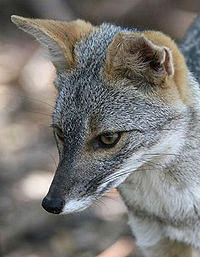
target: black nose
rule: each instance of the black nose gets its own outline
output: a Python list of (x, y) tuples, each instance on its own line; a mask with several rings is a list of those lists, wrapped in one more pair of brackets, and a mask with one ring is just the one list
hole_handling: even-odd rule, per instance
[(42, 207), (47, 211), (54, 214), (58, 214), (61, 213), (62, 210), (64, 205), (64, 201), (58, 198), (49, 198), (45, 197), (42, 202)]

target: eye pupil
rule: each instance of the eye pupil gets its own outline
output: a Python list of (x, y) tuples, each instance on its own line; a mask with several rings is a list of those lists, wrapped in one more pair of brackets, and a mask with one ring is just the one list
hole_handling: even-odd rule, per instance
[(118, 133), (107, 133), (100, 136), (100, 141), (102, 145), (102, 146), (107, 147), (111, 147), (115, 145), (119, 140), (120, 138), (120, 134)]

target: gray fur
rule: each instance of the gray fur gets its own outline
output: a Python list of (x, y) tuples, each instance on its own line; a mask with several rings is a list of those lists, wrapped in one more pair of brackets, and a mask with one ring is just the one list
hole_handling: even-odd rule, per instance
[[(124, 81), (123, 86), (107, 85), (102, 82), (102, 70), (105, 59), (106, 49), (116, 33), (123, 30), (118, 27), (104, 24), (97, 31), (80, 44), (76, 46), (75, 52), (79, 63), (78, 67), (69, 74), (63, 72), (59, 73), (56, 82), (60, 89), (58, 98), (53, 117), (54, 123), (61, 127), (66, 137), (64, 160), (57, 173), (64, 173), (69, 179), (69, 176), (78, 181), (87, 189), (87, 181), (95, 178), (98, 182), (98, 176), (105, 177), (120, 167), (126, 160), (130, 156), (134, 153), (135, 149), (149, 147), (157, 142), (161, 136), (160, 129), (164, 126), (168, 125), (173, 127), (173, 119), (182, 121), (183, 115), (180, 111), (161, 102), (159, 98), (149, 92), (140, 91), (131, 84), (130, 81)], [(122, 149), (114, 156), (109, 157), (109, 153), (104, 156), (94, 153), (90, 161), (85, 161), (83, 156), (82, 156), (87, 139), (90, 135), (91, 129), (89, 125), (93, 120), (98, 123), (99, 133), (110, 131), (114, 132), (121, 131), (130, 131)], [(70, 189), (70, 196), (79, 198), (76, 191), (73, 196), (73, 191), (77, 189), (77, 183), (75, 188), (70, 185), (64, 185)], [(89, 193), (95, 196), (95, 184)], [(60, 180), (58, 180), (58, 189), (60, 186)], [(88, 195), (85, 191), (80, 193)], [(70, 163), (70, 169), (67, 167)], [(74, 170), (73, 163), (76, 168)], [(70, 180), (66, 179), (66, 183)], [(84, 178), (87, 174), (87, 179)], [(85, 181), (83, 182), (83, 176)]]
[[(75, 46), (75, 54), (78, 64), (76, 69), (64, 71), (57, 70), (56, 86), (59, 90), (53, 117), (53, 124), (61, 129), (64, 135), (64, 145), (58, 144), (60, 155), (60, 161), (53, 181), (47, 196), (64, 199), (67, 205), (73, 202), (80, 203), (84, 198), (88, 200), (79, 209), (85, 208), (111, 188), (117, 186), (128, 208), (130, 219), (130, 224), (136, 236), (139, 245), (147, 257), (192, 257), (192, 247), (200, 248), (200, 176), (199, 172), (200, 162), (200, 128), (199, 117), (200, 113), (199, 102), (200, 92), (198, 88), (198, 84), (189, 73), (189, 93), (187, 105), (180, 101), (175, 104), (168, 104), (160, 98), (157, 89), (146, 83), (139, 86), (129, 79), (105, 81), (104, 67), (107, 48), (117, 33), (129, 31), (109, 24), (103, 24), (85, 39)], [(98, 135), (107, 131), (114, 132), (123, 132), (123, 136), (117, 145), (112, 149), (94, 149), (93, 143)]]
[[(148, 179), (148, 173), (152, 173), (161, 183), (169, 189), (177, 193), (177, 202), (180, 194), (190, 194), (189, 188), (195, 186), (200, 187), (199, 171), (200, 164), (199, 153), (200, 146), (199, 133), (199, 105), (195, 94), (199, 94), (195, 83), (191, 77), (191, 88), (192, 102), (190, 106), (179, 105), (171, 106), (161, 101), (155, 91), (148, 85), (138, 88), (128, 80), (122, 81), (121, 85), (113, 83), (106, 84), (103, 79), (103, 72), (106, 50), (114, 35), (122, 29), (105, 24), (100, 29), (76, 46), (75, 52), (79, 63), (77, 68), (69, 74), (59, 73), (56, 82), (59, 86), (60, 90), (54, 114), (54, 123), (58, 123), (66, 136), (66, 140), (61, 160), (50, 190), (50, 194), (58, 194), (67, 201), (91, 196), (93, 200), (97, 199), (115, 184), (117, 176), (112, 178), (100, 192), (96, 189), (116, 171), (121, 169), (131, 156), (142, 151), (139, 168), (134, 171), (134, 167), (127, 172), (132, 174), (118, 187), (129, 210), (130, 215), (146, 221), (158, 223), (162, 231), (161, 241), (167, 238), (178, 239), (170, 227), (183, 231), (185, 227), (190, 227), (197, 239), (185, 236), (178, 238), (181, 242), (185, 242), (195, 247), (200, 247), (199, 219), (200, 211), (199, 202), (194, 198), (194, 207), (187, 211), (187, 206), (182, 206), (171, 214), (170, 206), (176, 205), (176, 196), (171, 198), (164, 192), (157, 192), (159, 197), (164, 197), (155, 211), (137, 201), (138, 193), (142, 201), (150, 201), (143, 186), (143, 179)], [(88, 159), (84, 155), (87, 151), (86, 145), (92, 129), (90, 125), (94, 121), (99, 130), (99, 134), (105, 131), (127, 131), (122, 146), (113, 154), (108, 151), (104, 153), (92, 151)], [(167, 139), (169, 132), (183, 131), (184, 143), (177, 152), (171, 151), (172, 158), (166, 163), (167, 153), (156, 153), (147, 160), (148, 150), (157, 145), (162, 138)], [(146, 256), (150, 256), (146, 247), (141, 246)], [(170, 205), (166, 205), (165, 198), (171, 199)], [(153, 184), (150, 189), (146, 187), (146, 190), (155, 190)]]

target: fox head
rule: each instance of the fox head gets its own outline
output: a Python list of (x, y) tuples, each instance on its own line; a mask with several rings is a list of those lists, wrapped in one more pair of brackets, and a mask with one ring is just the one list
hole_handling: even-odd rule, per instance
[(69, 22), (63, 22), (50, 20), (30, 19), (16, 16), (12, 16), (12, 21), (22, 29), (31, 34), (44, 45), (48, 48), (51, 59), (57, 71), (57, 76), (55, 80), (55, 85), (58, 91), (58, 95), (53, 115), (53, 129), (59, 152), (59, 164), (48, 193), (44, 199), (42, 205), (48, 212), (65, 214), (82, 210), (89, 206), (109, 190), (119, 186), (129, 176), (145, 164), (155, 162), (163, 167), (172, 160), (174, 156), (180, 149), (185, 136), (184, 132), (186, 125), (184, 121), (189, 106), (188, 73), (184, 58), (173, 41), (161, 32), (149, 31), (140, 32), (106, 24), (96, 27), (84, 21), (80, 20)]

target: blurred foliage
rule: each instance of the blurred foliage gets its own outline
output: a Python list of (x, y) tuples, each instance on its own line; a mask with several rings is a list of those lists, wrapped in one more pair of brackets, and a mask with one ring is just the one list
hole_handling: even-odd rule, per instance
[(10, 21), (10, 14), (22, 15), (29, 17), (50, 18), (64, 20), (79, 18), (85, 19), (97, 24), (105, 21), (115, 23), (123, 26), (136, 27), (143, 29), (155, 29), (164, 31), (176, 39), (180, 39), (200, 9), (200, 1), (174, 0), (93, 0), (28, 0), (0, 0), (0, 172), (0, 256), (11, 257), (93, 257), (99, 254), (99, 257), (112, 257), (139, 256), (127, 223), (126, 209), (116, 192), (110, 194), (99, 204), (82, 213), (66, 216), (56, 216), (48, 214), (42, 210), (40, 203), (42, 198), (46, 193), (58, 161), (57, 154), (50, 126), (51, 116), (57, 93), (53, 86), (53, 82), (55, 75), (54, 67), (44, 57), (43, 51), (36, 42), (24, 33), (18, 30)]

